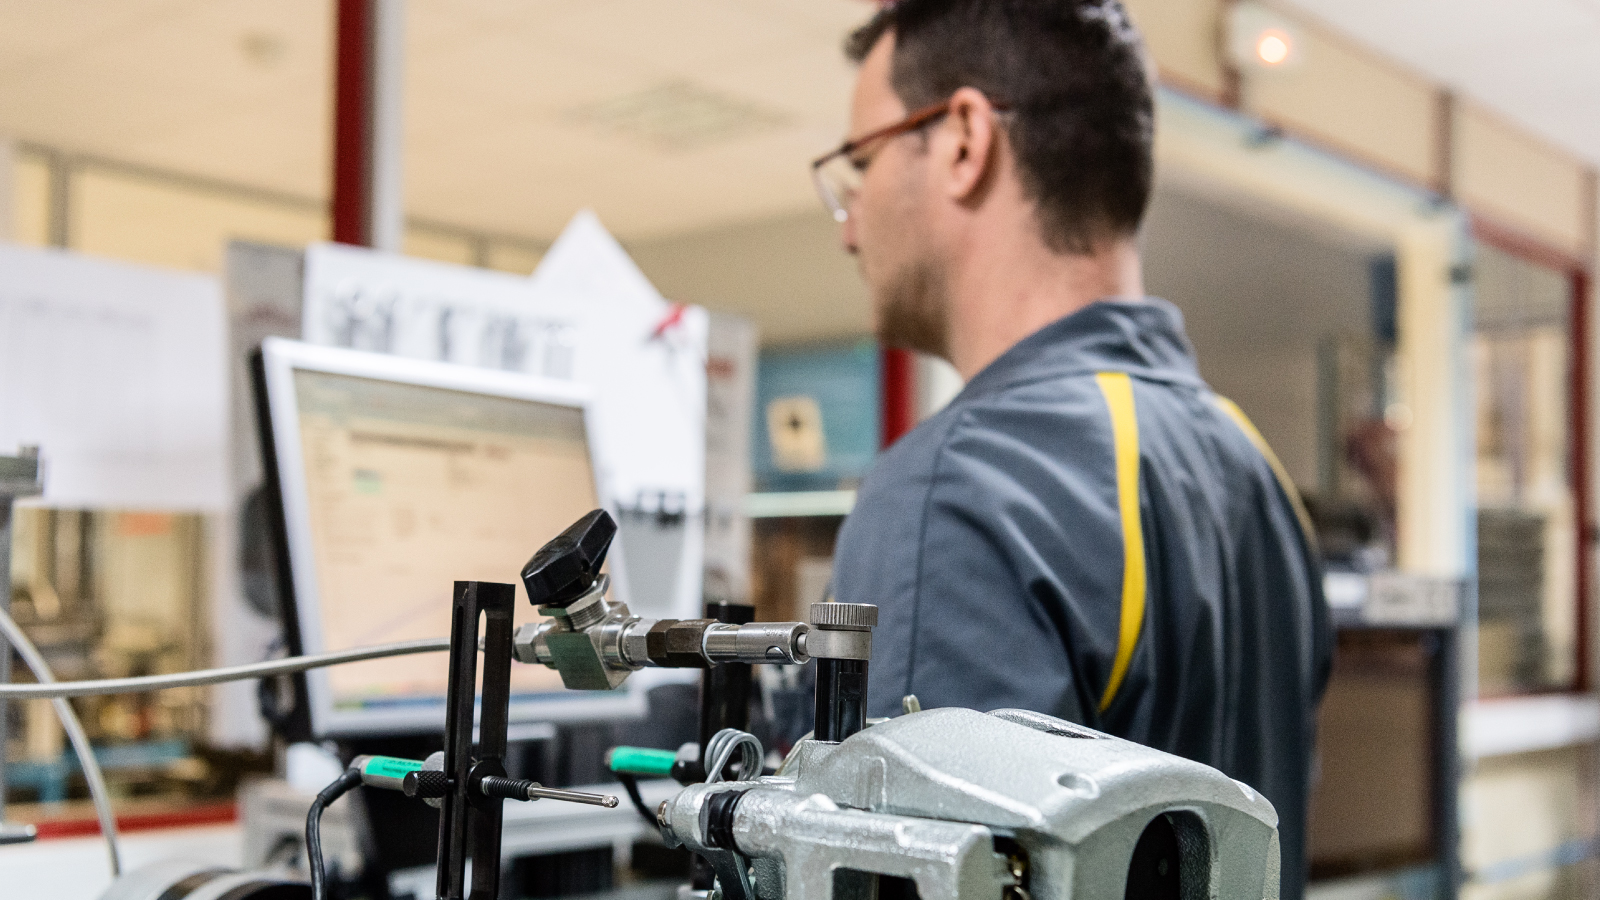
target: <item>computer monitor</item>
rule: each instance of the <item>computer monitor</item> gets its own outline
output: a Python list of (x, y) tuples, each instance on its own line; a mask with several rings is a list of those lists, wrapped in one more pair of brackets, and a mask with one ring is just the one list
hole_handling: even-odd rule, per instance
[[(587, 391), (568, 382), (273, 339), (263, 342), (255, 371), (269, 488), (275, 483), (282, 515), (279, 541), (287, 562), (285, 618), (291, 652), (311, 653), (394, 641), (450, 635), (453, 582), (478, 579), (517, 585), (517, 624), (539, 620), (520, 583), (519, 569), (539, 547), (600, 503), (587, 419)], [(444, 654), (396, 657), (313, 670), (305, 677), (304, 694), (312, 736), (334, 738), (442, 731), (448, 668)], [(563, 689), (558, 673), (541, 666), (514, 664), (511, 679), (512, 723), (585, 720), (643, 713), (643, 694), (635, 690), (580, 692)], [(615, 550), (609, 564), (615, 572), (623, 561)]]

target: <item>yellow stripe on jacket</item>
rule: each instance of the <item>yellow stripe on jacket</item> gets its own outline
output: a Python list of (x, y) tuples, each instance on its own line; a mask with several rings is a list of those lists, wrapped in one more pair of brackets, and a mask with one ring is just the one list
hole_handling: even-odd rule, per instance
[(1107, 372), (1096, 375), (1096, 381), (1109, 407), (1113, 436), (1116, 483), (1124, 552), (1124, 565), (1118, 645), (1110, 675), (1098, 708), (1102, 713), (1109, 708), (1126, 676), (1142, 627), (1145, 612), (1147, 588), (1146, 563), (1141, 517), (1139, 481), (1140, 455), (1137, 417), (1130, 376), (1125, 373)]
[(1288, 499), (1298, 520), (1308, 547), (1316, 548), (1315, 532), (1308, 512), (1296, 487), (1279, 459), (1264, 438), (1238, 405), (1225, 397), (1215, 396), (1215, 404), (1233, 420), (1267, 461), (1281, 487)]

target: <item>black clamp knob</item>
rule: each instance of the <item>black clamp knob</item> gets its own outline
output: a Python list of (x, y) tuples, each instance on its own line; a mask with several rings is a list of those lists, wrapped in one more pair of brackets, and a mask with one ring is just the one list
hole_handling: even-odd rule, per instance
[(452, 791), (453, 781), (448, 774), (439, 770), (423, 769), (410, 772), (405, 775), (402, 782), (402, 792), (408, 797), (419, 799), (432, 799), (445, 797)]

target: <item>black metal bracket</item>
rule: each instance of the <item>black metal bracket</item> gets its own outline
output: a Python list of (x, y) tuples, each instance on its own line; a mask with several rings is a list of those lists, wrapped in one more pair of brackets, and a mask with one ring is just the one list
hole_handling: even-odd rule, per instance
[[(446, 715), (444, 772), (450, 777), (450, 790), (442, 797), (439, 839), (437, 895), (441, 900), (497, 900), (499, 892), (503, 799), (486, 795), (478, 787), (485, 777), (505, 777), (504, 756), (506, 751), (515, 592), (513, 585), (488, 582), (456, 581), (454, 590)], [(482, 701), (475, 704), (480, 616), (484, 621)], [(469, 854), (473, 861), (471, 893), (465, 894), (465, 867)], [(480, 708), (477, 748), (472, 743), (475, 708)]]

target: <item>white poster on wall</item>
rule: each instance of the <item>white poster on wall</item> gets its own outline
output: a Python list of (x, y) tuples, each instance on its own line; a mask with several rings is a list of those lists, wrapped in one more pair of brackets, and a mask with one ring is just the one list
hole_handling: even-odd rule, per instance
[(580, 211), (542, 259), (531, 280), (535, 307), (573, 322), (579, 351), (575, 357), (575, 378), (595, 389), (597, 441), (608, 463), (609, 484), (627, 558), (631, 602), (639, 614), (701, 615), (704, 556), (706, 368), (709, 317), (703, 308), (670, 303), (662, 297), (593, 214)]
[(531, 278), (397, 256), (343, 245), (317, 244), (306, 250), (303, 334), (306, 341), (576, 381), (594, 390), (593, 436), (605, 505), (619, 517), (628, 582), (623, 593), (638, 614), (692, 616), (700, 609), (704, 498), (706, 313), (702, 309), (672, 304), (663, 299), (593, 215), (581, 212), (553, 246)]
[(21, 445), (38, 445), (43, 462), (44, 495), (31, 501), (49, 506), (221, 512), (229, 503), (227, 467), (228, 414), (225, 321), (220, 289), (215, 278), (105, 261), (67, 252), (0, 245), (0, 453), (12, 453)]
[(753, 483), (751, 437), (760, 338), (755, 323), (729, 314), (713, 314), (710, 320), (707, 371), (705, 596), (727, 602), (751, 603), (750, 585), (751, 523), (744, 505)]

